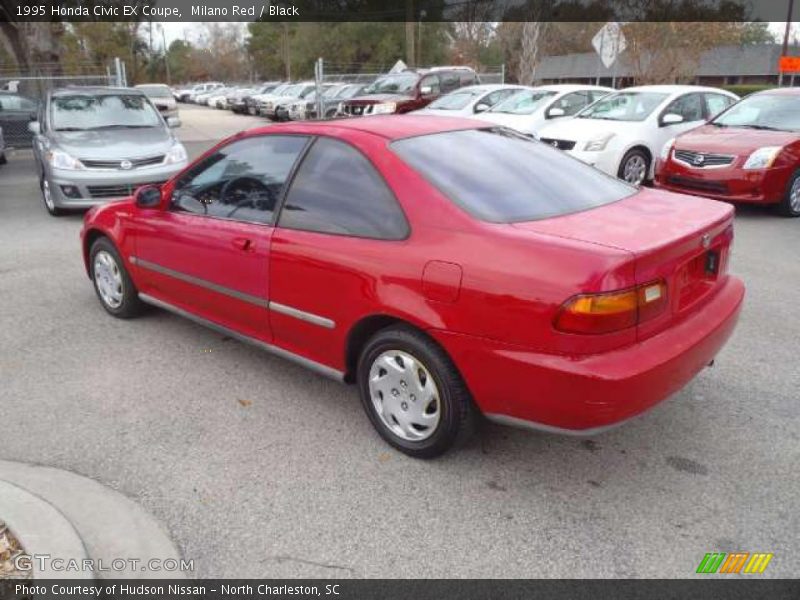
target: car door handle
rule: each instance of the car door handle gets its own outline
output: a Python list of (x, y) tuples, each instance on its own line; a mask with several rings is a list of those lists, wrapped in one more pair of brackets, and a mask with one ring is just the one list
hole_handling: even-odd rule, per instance
[(238, 237), (233, 239), (232, 243), (234, 247), (245, 252), (250, 252), (254, 250), (254, 245), (251, 239), (247, 238)]

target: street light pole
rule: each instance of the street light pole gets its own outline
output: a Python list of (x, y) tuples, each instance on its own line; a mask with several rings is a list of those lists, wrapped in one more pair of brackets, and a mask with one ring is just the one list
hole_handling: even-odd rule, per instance
[(164, 54), (165, 69), (166, 73), (167, 85), (171, 85), (171, 78), (169, 62), (168, 55), (168, 50), (166, 42), (165, 31), (164, 27), (162, 22), (161, 27), (162, 38)]

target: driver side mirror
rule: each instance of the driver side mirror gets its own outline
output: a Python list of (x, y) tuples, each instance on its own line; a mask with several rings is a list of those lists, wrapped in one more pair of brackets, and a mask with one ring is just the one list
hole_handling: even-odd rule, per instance
[(177, 117), (169, 116), (166, 120), (168, 127), (173, 128), (177, 128), (181, 126), (181, 120)]
[(548, 110), (546, 116), (548, 118), (556, 118), (565, 116), (565, 112), (564, 109), (557, 107), (553, 107)]
[(490, 109), (491, 108), (489, 104), (484, 103), (480, 103), (475, 106), (474, 111), (476, 113), (481, 113), (486, 111)]
[(32, 134), (36, 135), (40, 134), (41, 130), (41, 127), (39, 122), (35, 120), (34, 120), (28, 123), (28, 129)]
[(663, 126), (671, 125), (675, 124), (682, 123), (684, 120), (683, 116), (673, 113), (668, 113), (663, 116), (661, 120), (662, 127)]
[(134, 196), (135, 198), (136, 205), (141, 208), (156, 208), (161, 204), (162, 198), (161, 188), (151, 185), (147, 185), (137, 189)]

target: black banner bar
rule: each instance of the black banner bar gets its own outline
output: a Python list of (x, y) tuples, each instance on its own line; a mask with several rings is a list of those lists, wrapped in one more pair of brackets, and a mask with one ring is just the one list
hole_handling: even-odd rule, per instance
[(0, 580), (0, 600), (187, 600), (308, 600), (322, 598), (333, 600), (449, 600), (527, 600), (538, 598), (553, 600), (629, 600), (678, 600), (697, 599), (753, 600), (762, 598), (772, 600), (796, 600), (800, 595), (800, 581), (759, 579), (737, 575), (732, 577), (684, 580), (271, 580), (267, 579), (107, 580), (74, 579), (22, 581)]
[[(711, 21), (725, 22), (786, 20), (788, 3), (780, 0), (280, 0), (0, 0), (0, 21), (184, 21), (307, 21), (320, 22), (365, 21), (382, 22), (418, 21), (426, 22), (479, 21), (491, 22), (514, 21), (620, 21)], [(800, 2), (796, 5), (793, 20), (800, 11)]]

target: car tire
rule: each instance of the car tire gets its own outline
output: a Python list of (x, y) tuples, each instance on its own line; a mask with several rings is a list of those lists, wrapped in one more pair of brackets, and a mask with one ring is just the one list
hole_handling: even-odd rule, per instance
[(3, 165), (7, 164), (7, 158), (5, 154), (6, 153), (0, 153), (0, 165)]
[(89, 255), (89, 261), (90, 275), (97, 295), (104, 309), (114, 317), (125, 319), (135, 317), (142, 312), (144, 305), (138, 296), (138, 292), (124, 265), (123, 260), (111, 241), (105, 237), (100, 237), (92, 244)]
[(367, 343), (361, 353), (357, 369), (357, 380), (362, 404), (371, 422), (383, 439), (400, 451), (414, 458), (433, 458), (468, 439), (474, 430), (477, 420), (477, 412), (467, 387), (456, 367), (443, 349), (421, 332), (407, 326), (393, 326), (377, 332)]
[(618, 178), (634, 185), (641, 186), (647, 182), (651, 160), (647, 153), (641, 149), (637, 148), (633, 148), (625, 154), (620, 164), (617, 174)]
[(50, 215), (56, 217), (61, 216), (65, 214), (63, 209), (61, 209), (55, 205), (55, 202), (52, 196), (51, 189), (49, 182), (43, 174), (40, 178), (40, 189), (42, 196), (42, 200), (45, 208)]
[(795, 218), (800, 216), (800, 170), (796, 170), (788, 182), (786, 191), (780, 203), (778, 204), (777, 209), (782, 216)]

